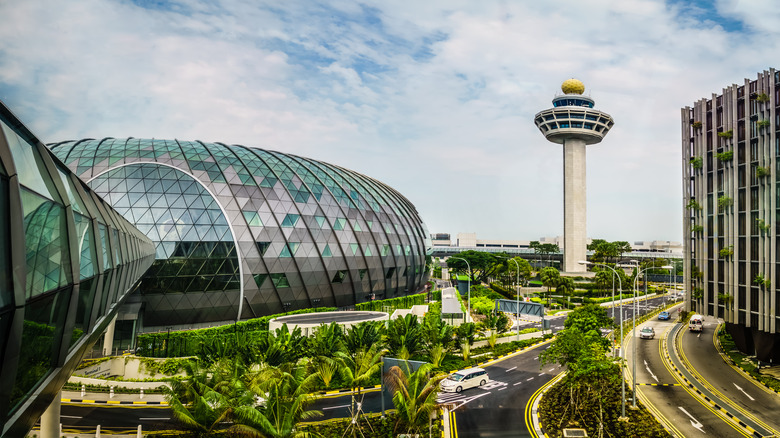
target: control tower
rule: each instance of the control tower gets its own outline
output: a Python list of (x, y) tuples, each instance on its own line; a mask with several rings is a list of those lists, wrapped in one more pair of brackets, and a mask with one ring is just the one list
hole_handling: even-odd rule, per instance
[(562, 95), (557, 95), (552, 101), (554, 107), (537, 113), (534, 118), (535, 123), (548, 141), (563, 145), (564, 183), (564, 255), (563, 272), (581, 272), (586, 270), (586, 266), (578, 264), (582, 260), (586, 260), (586, 241), (587, 237), (586, 218), (586, 163), (585, 146), (600, 142), (614, 124), (612, 117), (605, 113), (594, 109), (594, 100), (583, 95), (585, 88), (584, 84), (576, 79), (568, 79), (561, 84)]

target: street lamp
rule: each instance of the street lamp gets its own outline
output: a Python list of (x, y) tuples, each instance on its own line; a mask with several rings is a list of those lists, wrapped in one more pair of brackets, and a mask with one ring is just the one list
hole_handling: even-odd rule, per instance
[[(621, 300), (620, 327), (620, 357), (624, 356), (622, 348), (623, 336), (623, 315), (624, 313), (622, 307), (622, 281), (619, 275), (614, 268), (604, 264), (594, 263), (586, 261), (579, 261), (578, 263), (582, 265), (589, 265), (600, 266), (608, 268), (613, 271), (613, 289), (612, 293), (613, 311), (613, 321), (614, 319), (614, 279), (616, 275), (618, 279)], [(626, 418), (625, 409), (626, 404), (625, 401), (625, 378), (622, 378), (621, 389), (622, 398), (621, 411), (622, 413), (621, 418)], [(621, 377), (624, 373), (622, 372), (623, 362), (621, 359)]]
[(466, 259), (458, 257), (450, 256), (450, 258), (454, 259), (458, 259), (464, 261), (467, 265), (469, 271), (469, 275), (467, 275), (467, 281), (468, 279), (467, 287), (468, 303), (467, 312), (466, 319), (465, 317), (466, 322), (469, 322), (470, 316), (470, 278), (471, 270), (469, 262)]
[(516, 295), (516, 325), (517, 337), (517, 341), (519, 341), (519, 294), (520, 296), (519, 289), (519, 263), (513, 258), (508, 259), (516, 264), (517, 271), (516, 274), (516, 284), (517, 288)]
[(636, 383), (637, 379), (636, 374), (637, 352), (636, 327), (636, 320), (638, 309), (637, 302), (638, 304), (638, 280), (640, 275), (651, 269), (673, 269), (672, 266), (667, 265), (660, 267), (648, 267), (638, 273), (634, 281), (634, 303), (632, 341), (634, 345), (633, 352), (633, 369), (632, 373), (633, 387), (633, 397), (632, 404), (633, 408), (636, 408), (636, 401), (637, 397), (636, 388)]

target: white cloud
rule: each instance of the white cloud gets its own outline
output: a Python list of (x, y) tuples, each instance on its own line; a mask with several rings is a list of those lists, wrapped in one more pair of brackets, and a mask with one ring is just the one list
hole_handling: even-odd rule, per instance
[(603, 142), (588, 149), (589, 235), (612, 240), (681, 239), (680, 108), (771, 66), (778, 52), (778, 18), (771, 3), (720, 1), (716, 11), (731, 20), (742, 20), (746, 32), (730, 32), (713, 20), (659, 0), (528, 2), (487, 1), (369, 2), (334, 1), (327, 3), (181, 0), (161, 8), (142, 8), (128, 1), (88, 0), (77, 2), (19, 0), (0, 2), (0, 98), (46, 142), (86, 137), (121, 136), (191, 139), (247, 144), (320, 159), (370, 175), (396, 188), (415, 204), (432, 232), (476, 231), (481, 237), (530, 239), (562, 233), (561, 147), (547, 143), (532, 123), (533, 114), (548, 107), (562, 80), (574, 76), (583, 80), (599, 108), (616, 118), (616, 126)]

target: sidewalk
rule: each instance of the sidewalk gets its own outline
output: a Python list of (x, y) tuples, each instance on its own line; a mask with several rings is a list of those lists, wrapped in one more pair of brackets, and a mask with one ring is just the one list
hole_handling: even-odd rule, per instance
[(167, 405), (164, 396), (159, 393), (148, 393), (142, 395), (138, 393), (114, 393), (113, 398), (109, 392), (85, 392), (83, 397), (81, 391), (62, 391), (61, 403), (105, 404), (128, 405)]

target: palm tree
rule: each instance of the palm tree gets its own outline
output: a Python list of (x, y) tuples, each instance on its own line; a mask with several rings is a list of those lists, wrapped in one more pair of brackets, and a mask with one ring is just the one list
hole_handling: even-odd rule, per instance
[(362, 404), (363, 399), (362, 387), (370, 382), (373, 376), (380, 371), (382, 365), (381, 358), (386, 350), (380, 349), (378, 344), (372, 344), (365, 350), (359, 349), (353, 354), (338, 351), (337, 355), (342, 364), (342, 371), (344, 380), (349, 386), (352, 391), (351, 402), (351, 410), (353, 417), (353, 421), (349, 427), (353, 427), (353, 436), (357, 436), (358, 431), (362, 435), (359, 422), (361, 414), (361, 410), (357, 403)]
[(431, 413), (438, 409), (437, 398), (440, 381), (446, 377), (445, 373), (432, 374), (433, 364), (424, 364), (414, 372), (408, 373), (398, 366), (394, 366), (389, 369), (384, 379), (386, 384), (393, 395), (392, 399), (398, 415), (398, 419), (394, 429), (394, 433), (417, 434), (422, 433), (425, 426), (429, 425)]
[(380, 322), (364, 322), (351, 327), (346, 331), (344, 339), (344, 345), (348, 354), (354, 355), (360, 350), (366, 350), (372, 345), (383, 343), (383, 328)]
[(263, 365), (252, 379), (249, 386), (256, 393), (261, 395), (265, 400), (262, 408), (253, 412), (249, 410), (241, 411), (247, 416), (238, 416), (241, 421), (255, 425), (263, 438), (306, 438), (314, 435), (309, 432), (296, 431), (296, 426), (301, 421), (323, 415), (321, 411), (306, 409), (315, 400), (315, 396), (310, 393), (318, 377), (317, 373), (310, 374), (306, 368), (298, 366), (292, 363), (286, 363), (279, 366)]
[(253, 420), (257, 418), (258, 411), (255, 407), (255, 394), (245, 384), (242, 377), (246, 369), (239, 360), (222, 360), (207, 368), (201, 363), (187, 363), (183, 365), (188, 378), (182, 381), (174, 380), (169, 381), (170, 388), (164, 388), (166, 398), (175, 418), (195, 437), (204, 437), (213, 435), (216, 431), (223, 431), (250, 437), (262, 437)]

